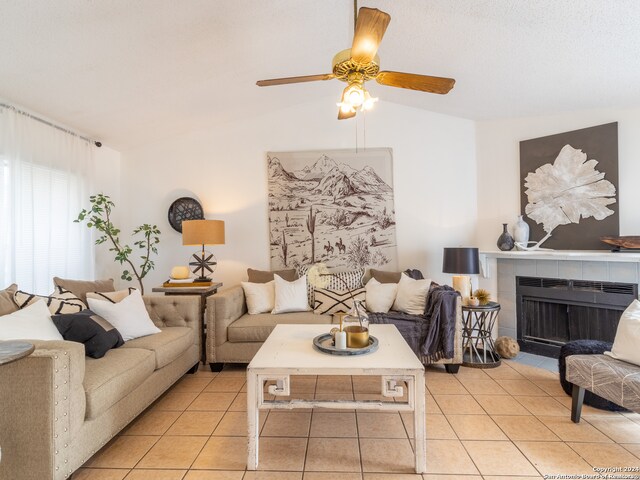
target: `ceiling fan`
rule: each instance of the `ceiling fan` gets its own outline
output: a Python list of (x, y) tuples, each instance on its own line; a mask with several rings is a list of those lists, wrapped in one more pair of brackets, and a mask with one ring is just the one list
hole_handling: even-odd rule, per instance
[[(446, 94), (454, 87), (455, 79), (390, 71), (380, 71), (380, 60), (377, 51), (391, 18), (388, 13), (372, 8), (363, 7), (359, 9), (355, 25), (354, 37), (351, 48), (341, 51), (334, 56), (332, 64), (332, 73), (326, 74), (290, 77), (257, 81), (259, 87), (335, 79), (348, 83), (344, 90), (339, 105), (338, 120), (353, 118), (356, 114), (356, 109), (369, 110), (378, 99), (370, 96), (364, 85), (366, 81), (374, 79), (380, 84), (390, 86), (440, 94)], [(354, 10), (357, 10), (357, 0), (354, 0)]]

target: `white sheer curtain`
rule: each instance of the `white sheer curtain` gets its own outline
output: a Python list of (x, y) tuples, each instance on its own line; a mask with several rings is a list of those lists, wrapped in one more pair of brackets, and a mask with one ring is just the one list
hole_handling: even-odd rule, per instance
[(43, 123), (11, 107), (0, 107), (0, 290), (15, 281), (21, 290), (45, 295), (53, 290), (52, 277), (56, 276), (79, 279), (92, 278), (94, 271), (93, 244), (90, 231), (86, 226), (73, 222), (80, 210), (87, 205), (94, 163), (93, 144), (79, 137)]

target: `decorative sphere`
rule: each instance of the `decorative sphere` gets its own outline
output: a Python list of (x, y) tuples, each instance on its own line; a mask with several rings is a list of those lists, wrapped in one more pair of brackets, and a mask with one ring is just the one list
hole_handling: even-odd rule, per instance
[(510, 337), (502, 336), (497, 338), (495, 342), (495, 348), (500, 357), (509, 359), (516, 357), (520, 350), (519, 345), (516, 340)]
[(173, 279), (179, 280), (180, 279), (185, 279), (189, 278), (190, 272), (188, 267), (186, 266), (177, 266), (172, 268), (170, 276)]

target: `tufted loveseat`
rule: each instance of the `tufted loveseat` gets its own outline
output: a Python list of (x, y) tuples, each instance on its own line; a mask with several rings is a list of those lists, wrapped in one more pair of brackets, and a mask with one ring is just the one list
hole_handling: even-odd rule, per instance
[(170, 297), (150, 296), (143, 299), (152, 320), (162, 331), (156, 334), (128, 341), (122, 347), (110, 350), (102, 359), (86, 358), (83, 344), (66, 341), (33, 341), (36, 347), (34, 354), (19, 361), (0, 367), (0, 446), (3, 450), (0, 465), (0, 478), (16, 480), (59, 480), (68, 478), (81, 465), (189, 370), (196, 371), (199, 359), (199, 342), (200, 306), (198, 297)]

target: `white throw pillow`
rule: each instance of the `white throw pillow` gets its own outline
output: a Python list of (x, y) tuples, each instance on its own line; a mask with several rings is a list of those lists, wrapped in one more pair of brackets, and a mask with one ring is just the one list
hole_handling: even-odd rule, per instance
[(366, 309), (371, 312), (382, 313), (387, 313), (393, 305), (396, 298), (398, 288), (398, 284), (394, 283), (381, 283), (374, 278), (371, 278), (367, 283), (365, 287), (366, 293)]
[(310, 310), (307, 294), (307, 279), (306, 275), (294, 281), (290, 282), (286, 281), (276, 274), (274, 275), (275, 289), (275, 297), (274, 308), (271, 313), (276, 314), (294, 312), (306, 311)]
[(275, 280), (265, 283), (261, 283), (241, 282), (242, 287), (245, 295), (249, 315), (250, 314), (270, 313), (274, 309), (275, 303)]
[(640, 344), (640, 301), (634, 300), (623, 313), (619, 322), (614, 342), (611, 351), (603, 353), (614, 358), (640, 366), (640, 350), (638, 347)]
[(40, 299), (17, 311), (7, 315), (0, 316), (0, 340), (64, 340), (51, 319), (51, 314), (44, 300)]
[(424, 314), (426, 303), (426, 297), (429, 291), (431, 283), (431, 279), (415, 280), (403, 273), (399, 282), (396, 297), (393, 306), (393, 310), (415, 315), (420, 315)]
[(107, 301), (88, 298), (87, 301), (91, 310), (98, 315), (105, 319), (119, 331), (125, 342), (140, 337), (160, 332), (161, 330), (155, 326), (149, 316), (140, 292), (136, 290), (118, 303), (112, 303)]

